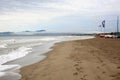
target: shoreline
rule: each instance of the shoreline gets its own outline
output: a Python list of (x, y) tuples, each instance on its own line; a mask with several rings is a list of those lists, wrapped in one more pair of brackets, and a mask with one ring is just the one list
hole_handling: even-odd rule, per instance
[[(32, 48), (32, 52), (31, 52), (27, 55), (23, 57), (21, 58), (23, 59), (18, 59), (8, 62), (5, 63), (5, 65), (18, 64), (22, 67), (28, 66), (43, 60), (46, 58), (46, 53), (47, 53), (53, 49), (51, 48), (55, 46), (54, 45), (59, 43), (68, 41), (79, 40), (79, 39), (81, 40), (93, 38), (95, 37), (91, 36), (81, 36), (79, 37), (74, 38), (76, 37), (72, 38), (74, 39), (70, 38), (72, 39), (66, 39), (68, 38), (61, 40), (63, 39), (59, 40), (50, 42), (46, 44), (40, 45)], [(35, 59), (31, 60), (31, 57), (34, 56), (33, 58)], [(37, 54), (34, 54), (35, 53)], [(39, 56), (40, 55), (42, 56)]]
[[(25, 56), (20, 59), (18, 59), (5, 63), (5, 65), (18, 64), (22, 67), (28, 66), (38, 62), (46, 58), (46, 56), (44, 54), (50, 51), (51, 51), (50, 47), (54, 46), (55, 42), (53, 42), (46, 44), (37, 46), (32, 48), (32, 50), (29, 54)], [(30, 56), (31, 57), (33, 57), (32, 61), (31, 59)], [(42, 47), (42, 51), (41, 49)], [(43, 48), (44, 48), (44, 49), (43, 50)], [(36, 51), (38, 52), (35, 52)], [(35, 53), (37, 54), (34, 54)], [(40, 55), (40, 56), (39, 57), (39, 55)], [(24, 63), (24, 61), (25, 61), (25, 62)]]
[[(72, 36), (68, 36), (64, 37), (57, 37), (60, 39), (55, 39), (55, 40), (51, 42), (47, 42), (43, 45), (37, 46), (30, 48), (32, 49), (28, 55), (23, 57), (19, 59), (14, 59), (16, 60), (9, 61), (3, 65), (7, 66), (7, 68), (4, 68), (4, 72), (2, 72), (0, 74), (1, 75), (0, 78), (0, 79), (4, 80), (2, 79), (6, 80), (10, 80), (8, 79), (14, 80), (11, 78), (15, 78), (13, 79), (16, 80), (20, 79), (21, 74), (20, 76), (19, 72), (16, 72), (12, 71), (14, 72), (7, 70), (10, 69), (15, 70), (17, 66), (18, 67), (21, 66), (21, 68), (27, 66), (28, 66), (41, 61), (44, 59), (45, 59), (46, 55), (43, 54), (45, 54), (50, 51), (51, 51), (51, 48), (50, 47), (54, 46), (55, 43), (58, 43), (64, 41), (73, 40), (84, 39), (93, 38), (93, 36), (82, 36), (76, 37), (75, 35), (74, 39)], [(47, 40), (52, 38), (43, 38), (46, 40)], [(13, 66), (12, 65), (17, 65), (14, 67), (14, 66), (12, 68), (9, 66)], [(1, 65), (2, 68), (5, 67)], [(29, 52), (28, 50), (27, 54)], [(5, 74), (3, 75), (2, 76), (3, 73)]]
[[(85, 80), (83, 79), (90, 80), (99, 80), (99, 78), (102, 80), (109, 80), (113, 79), (115, 80), (119, 80), (120, 72), (120, 63), (119, 65), (120, 58), (118, 53), (120, 52), (119, 47), (120, 47), (119, 42), (120, 44), (120, 39), (100, 39), (96, 38), (94, 39), (80, 40), (70, 41), (66, 41), (58, 43), (55, 44), (52, 48), (52, 50), (44, 54), (47, 56), (44, 60), (43, 60), (37, 63), (21, 68), (22, 79), (19, 80), (23, 80), (62, 80)], [(97, 75), (94, 75), (95, 74)]]

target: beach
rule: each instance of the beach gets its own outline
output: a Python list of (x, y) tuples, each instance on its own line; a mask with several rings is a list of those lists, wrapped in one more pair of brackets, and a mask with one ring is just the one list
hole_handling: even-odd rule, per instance
[(4, 37), (4, 36), (2, 37), (1, 35), (0, 40), (0, 80), (17, 80), (21, 79), (21, 75), (19, 73), (19, 69), (26, 66), (31, 65), (35, 63), (39, 62), (45, 59), (46, 57), (46, 53), (52, 50), (51, 46), (52, 47), (53, 47), (55, 43), (61, 42), (64, 41), (78, 40), (82, 40), (87, 39), (94, 38), (94, 36), (8, 36)]
[(25, 67), (21, 68), (21, 72), (22, 78), (21, 80), (120, 80), (120, 48), (120, 39), (111, 39), (97, 38), (93, 38), (95, 39), (78, 40), (70, 41), (66, 41), (55, 44), (53, 48), (52, 46), (52, 50), (45, 54), (48, 57), (42, 61), (36, 63)]

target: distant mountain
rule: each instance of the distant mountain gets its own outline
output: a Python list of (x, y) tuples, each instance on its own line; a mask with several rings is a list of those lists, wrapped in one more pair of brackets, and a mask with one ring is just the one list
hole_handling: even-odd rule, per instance
[(32, 32), (27, 30), (25, 31), (22, 32)]
[(47, 30), (41, 30), (31, 31), (27, 30), (22, 32), (45, 32)]
[(0, 36), (6, 36), (9, 35), (7, 36), (12, 35), (33, 35), (40, 34), (46, 31), (47, 30), (39, 30), (33, 31), (25, 30), (27, 31), (17, 32), (0, 32)]
[(36, 32), (45, 32), (47, 30), (36, 30)]
[(53, 32), (46, 32), (46, 30), (41, 30), (31, 31), (25, 30), (27, 31), (17, 32), (0, 32), (0, 36), (61, 36), (65, 35), (63, 36), (68, 35), (75, 35), (79, 36), (86, 35), (91, 35), (93, 34), (85, 33), (61, 33), (57, 32), (59, 33)]
[(0, 35), (13, 35), (15, 33), (13, 32), (0, 32)]
[(17, 32), (16, 31), (15, 35), (33, 35), (40, 34), (46, 31), (47, 30), (39, 30), (33, 31), (25, 30), (27, 31)]

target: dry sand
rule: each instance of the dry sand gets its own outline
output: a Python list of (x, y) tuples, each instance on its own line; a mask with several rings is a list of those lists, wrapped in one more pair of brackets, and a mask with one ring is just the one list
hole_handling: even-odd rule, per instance
[(21, 80), (120, 80), (120, 39), (106, 39), (94, 38), (96, 39), (83, 40), (73, 41), (63, 42), (56, 44), (52, 51), (48, 52), (47, 56), (48, 56), (44, 61), (22, 68), (21, 71), (22, 76), (23, 76)]

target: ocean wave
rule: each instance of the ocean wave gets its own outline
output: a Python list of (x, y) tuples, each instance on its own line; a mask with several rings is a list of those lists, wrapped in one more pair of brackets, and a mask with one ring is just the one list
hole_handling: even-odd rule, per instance
[(41, 39), (41, 41), (53, 41), (58, 39), (55, 38), (45, 38)]
[(21, 77), (22, 76), (18, 73), (10, 72), (0, 72), (0, 80), (19, 80)]
[(18, 70), (22, 67), (19, 65), (0, 65), (0, 72), (16, 72), (16, 73), (20, 71)]
[(29, 53), (30, 53), (32, 48), (30, 48), (22, 46), (23, 47), (20, 47), (17, 49), (7, 54), (3, 55), (0, 56), (0, 79), (3, 80), (16, 80), (20, 79), (21, 75), (18, 73), (20, 68), (20, 65), (2, 65), (7, 62), (12, 61), (25, 56)]
[(10, 61), (23, 57), (29, 53), (30, 52), (32, 51), (29, 51), (33, 48), (28, 48), (23, 46), (23, 47), (18, 48), (18, 49), (13, 51), (9, 53), (4, 55), (0, 55), (0, 64), (3, 64), (9, 61)]
[(2, 44), (1, 43), (0, 48), (7, 48), (7, 44)]

